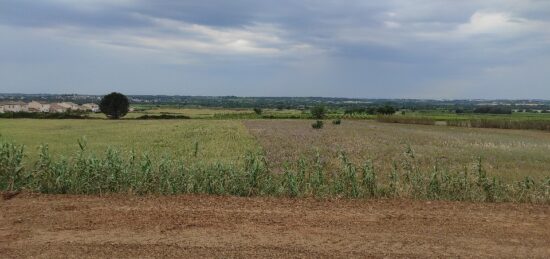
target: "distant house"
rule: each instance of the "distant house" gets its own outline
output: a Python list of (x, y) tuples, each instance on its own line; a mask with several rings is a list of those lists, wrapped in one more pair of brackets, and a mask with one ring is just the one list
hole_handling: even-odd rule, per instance
[(17, 102), (6, 102), (0, 103), (0, 107), (1, 105), (3, 108), (3, 112), (24, 112), (28, 111), (28, 107), (26, 103), (19, 101), (15, 101)]
[(65, 107), (60, 105), (61, 104), (53, 103), (55, 104), (50, 104), (49, 107), (48, 112), (53, 113), (62, 113), (67, 111), (67, 107), (66, 109)]
[(58, 103), (58, 105), (63, 107), (68, 110), (68, 109), (76, 111), (76, 110), (80, 110), (82, 108), (79, 105), (71, 102), (61, 102), (63, 103)]
[(0, 106), (0, 113), (4, 113), (4, 107), (1, 103)]
[(42, 104), (42, 109), (39, 111), (44, 112), (49, 112), (50, 110), (50, 108), (51, 104), (45, 103), (46, 104)]
[(81, 106), (82, 108), (83, 109), (87, 111), (98, 112), (99, 112), (99, 105), (98, 105), (94, 103), (86, 103)]
[(33, 101), (29, 103), (28, 102), (27, 106), (29, 110), (29, 112), (42, 112), (44, 108), (44, 104), (34, 101)]

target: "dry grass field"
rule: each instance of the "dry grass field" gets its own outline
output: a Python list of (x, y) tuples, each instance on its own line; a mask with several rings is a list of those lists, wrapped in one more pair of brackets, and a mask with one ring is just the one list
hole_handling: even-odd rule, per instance
[(477, 129), (452, 127), (379, 123), (374, 121), (343, 121), (341, 125), (333, 125), (327, 120), (323, 129), (315, 130), (311, 128), (311, 121), (301, 120), (250, 120), (244, 122), (250, 132), (259, 141), (273, 165), (280, 168), (288, 161), (295, 161), (301, 157), (311, 159), (318, 151), (330, 167), (339, 167), (338, 152), (345, 151), (353, 162), (360, 164), (370, 159), (379, 171), (387, 172), (391, 170), (393, 161), (401, 160), (408, 146), (414, 151), (417, 162), (427, 170), (431, 170), (437, 160), (440, 166), (455, 169), (472, 168), (477, 157), (481, 157), (486, 170), (491, 174), (500, 176), (507, 180), (517, 180), (529, 175), (536, 178), (550, 176), (550, 133), (541, 131), (485, 129)]

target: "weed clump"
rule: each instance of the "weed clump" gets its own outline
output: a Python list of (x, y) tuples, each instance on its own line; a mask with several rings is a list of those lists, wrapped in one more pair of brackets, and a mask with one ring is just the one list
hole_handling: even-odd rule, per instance
[(322, 129), (323, 127), (323, 121), (319, 120), (316, 121), (316, 122), (311, 125), (313, 129)]

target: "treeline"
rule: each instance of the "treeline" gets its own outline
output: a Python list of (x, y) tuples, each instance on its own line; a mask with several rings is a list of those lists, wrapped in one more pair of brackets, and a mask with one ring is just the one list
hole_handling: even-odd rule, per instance
[(388, 115), (393, 114), (399, 110), (393, 106), (389, 105), (383, 105), (385, 106), (381, 106), (377, 107), (376, 106), (366, 107), (356, 107), (346, 108), (344, 111), (344, 115), (365, 114), (374, 115), (379, 114), (383, 114)]
[(486, 106), (482, 107), (474, 108), (473, 113), (484, 114), (512, 114), (512, 109), (510, 108), (495, 106)]
[(136, 118), (134, 119), (141, 120), (151, 120), (162, 119), (160, 120), (169, 119), (190, 119), (190, 117), (189, 116), (181, 115), (162, 114), (160, 115), (151, 115), (145, 114), (147, 115), (143, 115)]
[(66, 112), (55, 113), (33, 112), (10, 112), (0, 113), (0, 118), (6, 118), (15, 119), (21, 118), (44, 119), (89, 119), (91, 118), (85, 114), (87, 113), (75, 111), (68, 111)]

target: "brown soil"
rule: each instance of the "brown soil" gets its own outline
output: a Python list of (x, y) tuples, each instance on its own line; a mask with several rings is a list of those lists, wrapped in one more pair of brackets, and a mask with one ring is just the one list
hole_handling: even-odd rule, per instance
[(12, 200), (0, 200), (0, 257), (175, 257), (407, 257), (531, 257), (550, 258), (550, 206), (522, 204), (482, 204), (451, 202), (433, 202), (402, 200), (341, 200), (319, 201), (307, 199), (253, 198), (202, 196), (140, 197), (122, 195), (102, 197), (92, 196), (42, 195), (20, 194)]

